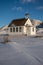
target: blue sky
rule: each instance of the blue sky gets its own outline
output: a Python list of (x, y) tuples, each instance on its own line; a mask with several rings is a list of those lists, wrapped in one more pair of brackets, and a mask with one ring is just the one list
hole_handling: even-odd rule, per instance
[(0, 27), (8, 24), (14, 19), (19, 18), (21, 18), (25, 17), (25, 13), (28, 12), (30, 14), (30, 18), (33, 19), (38, 19), (42, 21), (43, 21), (43, 0), (0, 0)]

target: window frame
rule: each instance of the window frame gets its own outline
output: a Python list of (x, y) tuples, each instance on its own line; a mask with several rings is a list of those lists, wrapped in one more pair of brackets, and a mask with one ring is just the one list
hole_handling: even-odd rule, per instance
[(13, 28), (13, 32), (15, 32), (15, 28)]
[(34, 26), (32, 29), (33, 33), (34, 31)]
[(18, 27), (16, 27), (16, 32), (18, 32)]
[(10, 32), (12, 32), (12, 28), (10, 28)]
[(19, 27), (19, 32), (22, 32), (22, 27)]

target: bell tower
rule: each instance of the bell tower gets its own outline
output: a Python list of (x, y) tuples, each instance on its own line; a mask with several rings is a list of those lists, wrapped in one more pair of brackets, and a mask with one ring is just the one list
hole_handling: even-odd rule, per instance
[(25, 18), (28, 19), (29, 17), (29, 13), (25, 13)]

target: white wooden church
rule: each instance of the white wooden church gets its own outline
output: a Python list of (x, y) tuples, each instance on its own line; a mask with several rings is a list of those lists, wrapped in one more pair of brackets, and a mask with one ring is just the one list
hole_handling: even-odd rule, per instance
[(36, 35), (36, 28), (32, 23), (30, 19), (31, 18), (22, 18), (20, 19), (16, 19), (12, 20), (8, 26), (9, 34), (20, 35)]

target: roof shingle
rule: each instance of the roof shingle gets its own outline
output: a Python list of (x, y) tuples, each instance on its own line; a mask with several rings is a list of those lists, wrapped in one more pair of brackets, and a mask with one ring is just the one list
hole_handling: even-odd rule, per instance
[(7, 26), (9, 27), (13, 24), (17, 26), (22, 26), (26, 23), (27, 19), (25, 18), (21, 18), (23, 19), (18, 19), (12, 20), (10, 24)]

